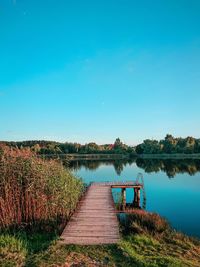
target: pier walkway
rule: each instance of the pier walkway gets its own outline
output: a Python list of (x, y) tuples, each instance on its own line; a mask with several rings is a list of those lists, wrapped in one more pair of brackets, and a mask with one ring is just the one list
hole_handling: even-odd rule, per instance
[(131, 182), (105, 182), (103, 183), (92, 183), (88, 188), (83, 198), (81, 199), (77, 210), (71, 218), (64, 230), (61, 236), (62, 243), (67, 244), (93, 245), (96, 244), (110, 244), (117, 243), (120, 237), (119, 232), (118, 220), (116, 214), (116, 212), (112, 195), (112, 188), (122, 188), (123, 193), (125, 189), (131, 187), (137, 190), (143, 186), (137, 183)]

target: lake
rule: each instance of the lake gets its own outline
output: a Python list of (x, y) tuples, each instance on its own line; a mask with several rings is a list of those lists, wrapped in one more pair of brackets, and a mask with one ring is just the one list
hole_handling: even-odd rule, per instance
[[(178, 160), (136, 159), (128, 161), (123, 160), (111, 161), (73, 161), (69, 163), (70, 169), (77, 175), (83, 179), (85, 183), (109, 181), (131, 181), (136, 180), (138, 173), (142, 173), (144, 181), (146, 198), (146, 211), (155, 212), (166, 218), (174, 228), (187, 234), (193, 236), (200, 237), (200, 160)], [(133, 190), (129, 189), (127, 191), (127, 202), (133, 202)], [(115, 190), (113, 194), (115, 198), (117, 194)]]

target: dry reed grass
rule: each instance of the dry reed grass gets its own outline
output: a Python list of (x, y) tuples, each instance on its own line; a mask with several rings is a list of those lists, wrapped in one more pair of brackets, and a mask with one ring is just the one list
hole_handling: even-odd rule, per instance
[(156, 234), (160, 234), (170, 229), (170, 227), (167, 221), (156, 213), (153, 213), (147, 212), (143, 210), (136, 209), (135, 208), (134, 213), (128, 215), (125, 220), (125, 224), (123, 228), (125, 232), (130, 233), (150, 233), (155, 235)]
[(54, 221), (62, 217), (69, 218), (69, 217), (75, 208), (83, 190), (83, 184), (81, 180), (75, 177), (58, 162), (51, 160), (46, 160), (39, 158), (32, 152), (28, 149), (23, 149), (11, 148), (1, 145), (0, 148), (0, 227), (4, 228), (12, 226), (20, 226), (29, 224), (29, 225), (39, 221)]

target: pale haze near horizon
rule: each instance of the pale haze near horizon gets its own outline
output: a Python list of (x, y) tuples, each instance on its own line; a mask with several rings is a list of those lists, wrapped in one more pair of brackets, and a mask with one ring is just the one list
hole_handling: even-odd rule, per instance
[(99, 143), (113, 143), (116, 137), (120, 137), (127, 144), (134, 145), (148, 138), (161, 139), (168, 133), (178, 137), (193, 136), (199, 138), (200, 134), (199, 118), (200, 114), (200, 5), (200, 1), (135, 1), (72, 1), (42, 1), (36, 0), (25, 1), (19, 0), (13, 1), (3, 0), (0, 4), (0, 119), (0, 140), (48, 140), (76, 142), (85, 143), (93, 141)]

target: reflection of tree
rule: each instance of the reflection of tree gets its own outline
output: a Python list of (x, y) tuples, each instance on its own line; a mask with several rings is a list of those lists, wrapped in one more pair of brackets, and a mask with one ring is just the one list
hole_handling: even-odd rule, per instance
[(157, 172), (161, 171), (160, 170), (161, 164), (160, 160), (154, 160), (148, 159), (148, 160), (140, 158), (139, 157), (136, 161), (137, 166), (144, 169), (146, 173)]
[(128, 160), (77, 160), (69, 161), (67, 165), (69, 168), (75, 171), (77, 171), (83, 167), (89, 170), (94, 170), (98, 169), (101, 165), (104, 165), (113, 166), (118, 176), (119, 175), (120, 175), (123, 170), (124, 166), (128, 163), (129, 164), (131, 164), (135, 161), (130, 159)]
[(87, 169), (91, 170), (95, 170), (99, 168), (102, 163), (103, 162), (97, 161), (81, 160), (80, 161), (76, 160), (77, 161), (72, 160), (74, 161), (69, 161), (68, 166), (71, 169), (75, 171), (77, 171), (83, 167), (85, 167)]
[(123, 168), (123, 162), (119, 161), (115, 161), (113, 164), (115, 170), (118, 176), (119, 175), (120, 175), (123, 170), (124, 166)]
[(99, 168), (101, 164), (100, 162), (96, 161), (86, 161), (86, 166), (85, 164), (86, 169), (93, 170), (95, 170)]
[(163, 171), (166, 173), (169, 178), (173, 178), (176, 174), (181, 173), (188, 173), (189, 175), (193, 175), (198, 172), (200, 171), (200, 160), (198, 159), (150, 159), (146, 159), (138, 158), (136, 161), (137, 166), (144, 169), (147, 173)]
[(102, 165), (113, 166), (117, 174), (117, 175), (121, 175), (124, 168), (127, 164), (131, 165), (132, 163), (136, 161), (137, 166), (143, 169), (147, 173), (157, 172), (162, 171), (166, 173), (169, 178), (173, 178), (176, 174), (181, 173), (188, 173), (189, 175), (193, 175), (200, 171), (200, 159), (149, 159), (139, 158), (135, 159), (111, 160), (72, 160), (72, 161), (65, 157), (59, 157), (55, 154), (55, 159), (62, 161), (64, 166), (65, 166), (72, 170), (77, 171), (83, 167), (89, 170), (94, 170), (98, 169)]

